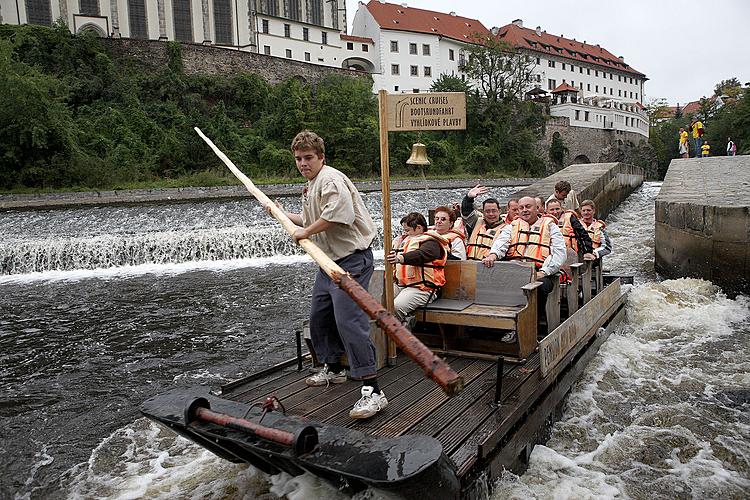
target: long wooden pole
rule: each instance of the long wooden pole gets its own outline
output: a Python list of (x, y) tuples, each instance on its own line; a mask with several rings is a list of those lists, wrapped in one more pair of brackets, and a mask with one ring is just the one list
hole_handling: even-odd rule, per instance
[[(381, 160), (381, 189), (382, 197), (383, 241), (383, 246), (386, 256), (392, 247), (392, 241), (391, 210), (389, 176), (390, 172), (387, 118), (387, 90), (380, 90), (378, 95), (379, 105), (380, 156)], [(395, 309), (394, 304), (393, 265), (385, 259), (385, 277), (384, 292), (385, 304), (389, 312), (393, 313)], [(390, 366), (394, 366), (397, 355), (395, 342), (389, 338), (387, 350), (387, 361)]]
[[(447, 363), (436, 355), (403, 326), (395, 316), (388, 311), (349, 275), (309, 239), (302, 239), (297, 242), (316, 262), (327, 275), (358, 304), (403, 351), (424, 370), (425, 374), (436, 382), (450, 396), (458, 394), (463, 388), (464, 383), (463, 378), (453, 371)], [(199, 128), (195, 127), (195, 131), (262, 205), (270, 210), (271, 214), (291, 236), (298, 227), (287, 216), (285, 212), (279, 208), (244, 174), (234, 164)]]

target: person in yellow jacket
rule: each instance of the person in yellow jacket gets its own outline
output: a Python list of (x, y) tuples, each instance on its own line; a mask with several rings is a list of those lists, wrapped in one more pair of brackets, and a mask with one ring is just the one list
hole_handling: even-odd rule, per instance
[(703, 145), (701, 147), (701, 155), (702, 157), (706, 157), (710, 156), (710, 146), (708, 142), (709, 141), (703, 141)]
[(387, 255), (387, 259), (390, 263), (395, 265), (395, 295), (394, 303), (396, 316), (402, 321), (406, 321), (407, 317), (418, 308), (435, 300), (438, 291), (445, 283), (445, 274), (444, 269), (449, 250), (449, 241), (434, 230), (427, 230), (427, 223), (423, 215), (413, 211), (402, 219), (402, 225), (405, 237), (402, 242), (400, 252), (393, 250)]
[(686, 130), (682, 126), (679, 130), (679, 153), (681, 158), (689, 158), (688, 134)]
[(696, 158), (701, 156), (701, 148), (703, 141), (704, 127), (701, 121), (697, 119), (693, 119), (691, 123), (692, 140), (694, 147), (694, 153)]

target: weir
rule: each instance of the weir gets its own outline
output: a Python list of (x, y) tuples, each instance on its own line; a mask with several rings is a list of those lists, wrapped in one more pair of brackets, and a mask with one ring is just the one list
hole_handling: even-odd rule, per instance
[(517, 198), (525, 196), (539, 196), (546, 200), (554, 191), (554, 185), (559, 181), (568, 181), (577, 195), (579, 202), (591, 198), (597, 205), (597, 217), (603, 219), (608, 215), (638, 187), (642, 184), (644, 176), (643, 168), (617, 162), (613, 163), (578, 164), (569, 166), (515, 193), (512, 197)]
[(660, 192), (656, 200), (655, 243), (655, 264), (657, 271), (668, 277), (697, 277), (708, 280), (721, 287), (729, 294), (750, 293), (750, 156), (737, 156), (694, 159), (680, 159), (672, 160)]

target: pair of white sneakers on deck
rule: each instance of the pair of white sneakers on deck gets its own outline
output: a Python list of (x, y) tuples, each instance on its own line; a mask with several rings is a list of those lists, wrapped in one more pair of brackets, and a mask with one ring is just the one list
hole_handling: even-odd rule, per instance
[[(361, 389), (361, 397), (357, 402), (349, 413), (350, 417), (357, 419), (365, 419), (373, 416), (389, 404), (383, 392), (375, 393), (373, 387), (364, 385)], [(326, 364), (319, 372), (312, 375), (305, 380), (306, 385), (314, 387), (345, 383), (347, 379), (345, 370), (335, 373), (328, 370), (328, 366)]]

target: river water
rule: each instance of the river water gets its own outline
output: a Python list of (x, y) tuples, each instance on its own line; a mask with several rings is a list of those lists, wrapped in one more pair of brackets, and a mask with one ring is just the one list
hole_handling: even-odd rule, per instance
[[(314, 267), (251, 200), (5, 213), (0, 216), (0, 334), (0, 498), (233, 498), (345, 498), (313, 477), (266, 476), (251, 467), (229, 464), (139, 416), (137, 408), (145, 398), (176, 385), (219, 384), (294, 356), (294, 333), (306, 316)], [(637, 276), (624, 326), (607, 341), (571, 394), (563, 419), (555, 425), (549, 443), (535, 447), (528, 472), (519, 478), (508, 473), (495, 486), (493, 498), (710, 497), (742, 498), (750, 487), (750, 351), (747, 298), (728, 299), (709, 283), (697, 280), (659, 281), (653, 270), (653, 202), (660, 185), (648, 183), (629, 198), (607, 221), (617, 251), (605, 267)], [(461, 191), (393, 192), (394, 215), (460, 199)], [(378, 194), (364, 196), (373, 214), (380, 211)], [(501, 198), (510, 190), (496, 189), (492, 193)], [(283, 201), (294, 210), (296, 199)]]

